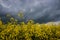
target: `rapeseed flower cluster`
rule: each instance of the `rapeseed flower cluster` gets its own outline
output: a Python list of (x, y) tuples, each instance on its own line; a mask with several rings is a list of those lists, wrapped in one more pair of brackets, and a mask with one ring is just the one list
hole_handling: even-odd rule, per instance
[[(50, 24), (52, 25), (47, 24), (43, 24), (35, 23), (31, 20), (30, 21), (26, 23), (22, 22), (19, 24), (12, 23), (14, 24), (11, 23), (13, 22), (10, 22), (6, 24), (4, 24), (0, 19), (0, 40), (60, 40), (60, 24), (56, 25)], [(12, 18), (11, 18), (11, 20), (15, 20)], [(15, 22), (16, 21), (14, 21), (14, 22)]]

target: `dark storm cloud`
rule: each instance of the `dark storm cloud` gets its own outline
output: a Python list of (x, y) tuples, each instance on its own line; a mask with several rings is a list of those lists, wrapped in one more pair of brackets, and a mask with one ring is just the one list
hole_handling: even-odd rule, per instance
[[(25, 15), (25, 19), (26, 21), (30, 19), (32, 19), (36, 21), (37, 22), (43, 22), (56, 21), (60, 21), (60, 0), (0, 0), (0, 7), (1, 13), (4, 14), (8, 12), (11, 14), (16, 15), (17, 15), (17, 12), (22, 11), (23, 11), (24, 15)], [(19, 18), (17, 16), (14, 17)], [(2, 12), (3, 12), (4, 13), (2, 13)]]

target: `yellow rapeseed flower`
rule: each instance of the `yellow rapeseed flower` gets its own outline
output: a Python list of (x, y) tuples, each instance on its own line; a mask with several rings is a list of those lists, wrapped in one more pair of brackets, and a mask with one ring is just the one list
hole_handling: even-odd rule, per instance
[(2, 21), (0, 19), (0, 25), (2, 25)]

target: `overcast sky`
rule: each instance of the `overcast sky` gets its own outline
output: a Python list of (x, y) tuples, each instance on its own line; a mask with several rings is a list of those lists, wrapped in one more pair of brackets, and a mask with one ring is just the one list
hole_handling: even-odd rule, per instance
[[(4, 17), (4, 14), (9, 13), (13, 15), (17, 15), (18, 12), (22, 11), (24, 14), (26, 18), (25, 20), (33, 19), (34, 20), (38, 22), (45, 22), (56, 21), (60, 21), (60, 0), (0, 0), (0, 14), (2, 14)], [(17, 17), (18, 19), (18, 16), (14, 16)], [(0, 16), (1, 16), (2, 15), (0, 15)]]

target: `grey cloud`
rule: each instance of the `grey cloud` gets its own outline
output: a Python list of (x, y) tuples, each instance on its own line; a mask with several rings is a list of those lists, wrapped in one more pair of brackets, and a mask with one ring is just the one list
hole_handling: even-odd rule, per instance
[[(23, 11), (24, 12), (24, 16), (25, 20), (27, 20), (32, 19), (38, 22), (44, 22), (55, 21), (59, 21), (60, 19), (60, 0), (0, 0), (0, 8), (1, 12), (6, 13), (8, 12), (14, 15), (18, 15), (16, 14), (20, 11)], [(16, 16), (14, 17), (19, 19), (19, 17)]]

